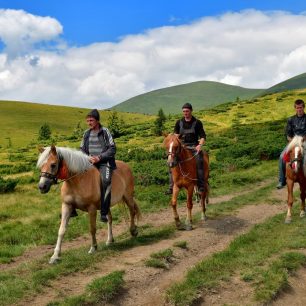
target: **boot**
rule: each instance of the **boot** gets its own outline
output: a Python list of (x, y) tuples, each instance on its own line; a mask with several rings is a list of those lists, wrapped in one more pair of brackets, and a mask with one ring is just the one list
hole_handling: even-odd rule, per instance
[(204, 166), (203, 153), (202, 150), (196, 157), (197, 176), (197, 178), (198, 192), (201, 193), (205, 191), (204, 171)]

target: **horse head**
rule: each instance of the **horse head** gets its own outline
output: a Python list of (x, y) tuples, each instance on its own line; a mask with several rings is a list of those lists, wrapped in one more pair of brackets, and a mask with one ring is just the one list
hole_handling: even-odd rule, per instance
[(304, 143), (305, 139), (301, 136), (295, 136), (290, 142), (286, 151), (286, 156), (287, 160), (286, 160), (294, 173), (298, 173), (302, 168), (305, 173), (305, 169), (303, 169), (304, 156), (304, 152), (306, 144)]
[(56, 148), (53, 144), (51, 147), (47, 149), (41, 148), (40, 150), (41, 154), (39, 159), (37, 163), (37, 165), (40, 169), (40, 178), (39, 182), (38, 187), (41, 193), (45, 193), (49, 192), (51, 185), (57, 183), (58, 174), (60, 167), (61, 158), (60, 157), (56, 150)]
[(179, 154), (181, 153), (182, 149), (182, 144), (177, 134), (168, 134), (170, 135), (166, 136), (163, 143), (166, 148), (168, 153), (168, 157), (167, 162), (169, 167), (171, 168), (176, 167), (179, 161)]

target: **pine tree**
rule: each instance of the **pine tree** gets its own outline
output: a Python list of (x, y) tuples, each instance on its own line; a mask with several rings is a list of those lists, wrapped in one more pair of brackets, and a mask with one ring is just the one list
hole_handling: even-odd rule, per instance
[(110, 131), (113, 137), (116, 138), (122, 135), (123, 133), (124, 123), (122, 119), (123, 118), (119, 118), (117, 111), (113, 111), (110, 115), (108, 119), (108, 128)]
[(40, 128), (38, 138), (38, 140), (47, 140), (51, 138), (51, 131), (50, 126), (46, 123), (44, 123)]
[(159, 109), (156, 120), (154, 122), (154, 134), (158, 136), (161, 136), (164, 129), (164, 124), (166, 120), (166, 117), (162, 109), (163, 108)]

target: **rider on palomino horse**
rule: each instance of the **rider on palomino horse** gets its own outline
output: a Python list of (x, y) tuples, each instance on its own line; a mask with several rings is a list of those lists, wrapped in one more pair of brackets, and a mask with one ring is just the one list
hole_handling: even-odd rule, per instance
[[(196, 151), (199, 154), (196, 154), (197, 178), (198, 191), (203, 193), (205, 184), (204, 179), (204, 167), (202, 146), (205, 144), (206, 136), (203, 126), (202, 122), (191, 115), (193, 110), (191, 103), (185, 103), (182, 107), (183, 117), (176, 122), (174, 129), (174, 133), (180, 135), (182, 141), (185, 145), (191, 149)], [(169, 179), (169, 189), (164, 193), (168, 194), (172, 194), (173, 188), (173, 181), (171, 171), (169, 171), (170, 178)]]
[(82, 151), (86, 154), (90, 156), (90, 161), (99, 171), (102, 179), (101, 194), (104, 196), (101, 196), (101, 222), (108, 222), (107, 216), (109, 211), (111, 200), (111, 185), (112, 173), (116, 166), (115, 160), (116, 146), (111, 134), (107, 128), (103, 127), (100, 123), (100, 117), (99, 113), (95, 108), (88, 113), (86, 117), (86, 122), (89, 127), (89, 129), (85, 131), (82, 142), (80, 147)]
[[(306, 134), (306, 115), (304, 111), (305, 105), (303, 100), (299, 99), (294, 102), (294, 106), (296, 113), (296, 114), (288, 119), (286, 129), (286, 136), (288, 143), (290, 143), (293, 137), (296, 136), (305, 136)], [(286, 178), (285, 174), (286, 170), (286, 161), (284, 160), (284, 156), (287, 150), (288, 144), (281, 153), (280, 155), (279, 162), (279, 182), (276, 189), (280, 189), (286, 186)]]

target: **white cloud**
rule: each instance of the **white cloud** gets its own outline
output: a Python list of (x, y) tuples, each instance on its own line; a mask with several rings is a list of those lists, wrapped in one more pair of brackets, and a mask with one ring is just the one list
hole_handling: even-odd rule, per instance
[[(0, 57), (0, 99), (8, 99), (34, 101), (44, 103), (72, 105), (91, 107), (106, 108), (138, 94), (159, 88), (200, 80), (213, 80), (246, 87), (259, 88), (266, 88), (295, 75), (305, 72), (306, 62), (306, 15), (295, 15), (284, 12), (264, 12), (252, 10), (224, 14), (220, 16), (202, 18), (190, 24), (151, 29), (141, 34), (126, 36), (116, 43), (97, 43), (81, 47), (67, 47), (64, 42), (54, 51), (33, 48), (38, 42), (57, 40), (63, 29), (56, 19), (31, 15), (23, 11), (0, 10), (0, 37), (6, 46)], [(2, 20), (13, 25), (9, 32), (1, 31)], [(21, 47), (22, 53), (17, 52)]]
[(11, 55), (17, 55), (28, 50), (36, 43), (52, 40), (62, 33), (62, 26), (56, 19), (49, 17), (45, 17), (35, 16), (22, 10), (0, 9), (0, 38), (6, 46), (7, 53)]

